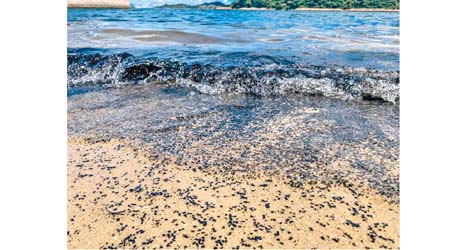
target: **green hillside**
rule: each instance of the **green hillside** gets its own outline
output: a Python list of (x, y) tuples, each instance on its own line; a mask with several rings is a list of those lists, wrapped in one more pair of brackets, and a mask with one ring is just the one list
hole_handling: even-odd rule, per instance
[(338, 8), (342, 9), (359, 8), (368, 8), (375, 9), (379, 8), (390, 9), (399, 9), (399, 0), (235, 0), (231, 5), (232, 8), (241, 8), (245, 7), (266, 8), (283, 9), (310, 8)]

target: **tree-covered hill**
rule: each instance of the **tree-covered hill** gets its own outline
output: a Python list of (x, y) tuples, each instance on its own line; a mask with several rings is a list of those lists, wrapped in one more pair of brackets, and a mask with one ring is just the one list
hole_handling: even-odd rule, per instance
[(266, 8), (283, 9), (310, 8), (338, 8), (342, 9), (359, 8), (365, 8), (376, 9), (380, 8), (387, 9), (399, 9), (399, 0), (235, 0), (231, 5), (232, 8), (241, 8), (245, 7)]

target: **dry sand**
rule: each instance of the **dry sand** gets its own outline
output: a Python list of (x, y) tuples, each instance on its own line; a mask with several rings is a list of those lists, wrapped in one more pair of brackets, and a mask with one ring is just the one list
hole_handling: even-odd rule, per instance
[[(283, 248), (288, 249), (331, 248), (350, 249), (399, 248), (399, 206), (397, 201), (381, 194), (367, 185), (358, 185), (351, 182), (330, 183), (326, 185), (312, 181), (306, 183), (292, 182), (285, 174), (268, 170), (222, 171), (217, 167), (203, 168), (194, 162), (184, 162), (150, 153), (151, 149), (140, 150), (129, 141), (121, 140), (92, 141), (71, 137), (68, 144), (68, 249), (126, 248)], [(336, 168), (345, 168), (345, 163), (336, 162)]]

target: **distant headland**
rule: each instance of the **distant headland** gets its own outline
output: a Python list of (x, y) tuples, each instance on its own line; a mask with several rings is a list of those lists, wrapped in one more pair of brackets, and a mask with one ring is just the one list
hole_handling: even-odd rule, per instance
[(379, 10), (398, 10), (400, 5), (399, 0), (234, 0), (230, 6), (235, 9), (250, 8), (277, 9), (275, 10), (315, 10), (319, 11), (328, 10), (358, 10), (362, 11)]
[(286, 10), (309, 11), (343, 11), (366, 12), (395, 12), (399, 11), (399, 0), (321, 0), (236, 0), (229, 5), (227, 5), (219, 1), (205, 3), (197, 5), (179, 4), (165, 4), (153, 8), (182, 9), (210, 9), (229, 10), (233, 9), (242, 10)]
[(122, 8), (127, 9), (131, 7), (130, 2), (129, 0), (69, 0), (67, 1), (68, 5), (68, 8)]

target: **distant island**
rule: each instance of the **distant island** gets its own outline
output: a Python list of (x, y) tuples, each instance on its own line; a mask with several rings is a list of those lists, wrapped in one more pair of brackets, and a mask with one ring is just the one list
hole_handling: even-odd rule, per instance
[(340, 10), (363, 11), (397, 11), (399, 8), (399, 0), (236, 0), (229, 5), (227, 5), (218, 1), (196, 5), (180, 4), (167, 4), (155, 7), (156, 8), (185, 9), (231, 9), (254, 10), (268, 10), (272, 9), (279, 10), (306, 10), (325, 11)]
[(218, 1), (214, 1), (216, 2), (203, 3), (198, 5), (178, 4), (166, 4), (159, 6), (153, 8), (159, 8), (178, 9), (220, 9), (222, 8), (227, 9), (231, 9), (231, 6)]

